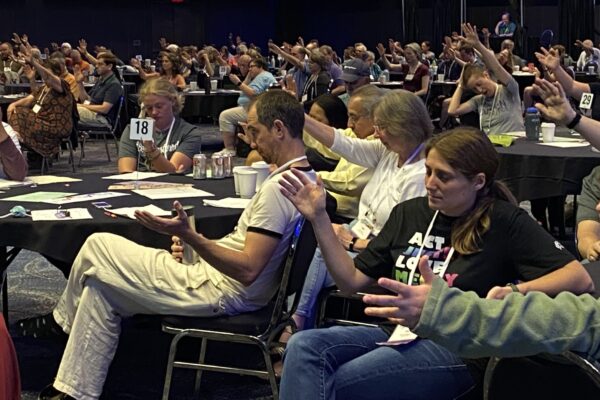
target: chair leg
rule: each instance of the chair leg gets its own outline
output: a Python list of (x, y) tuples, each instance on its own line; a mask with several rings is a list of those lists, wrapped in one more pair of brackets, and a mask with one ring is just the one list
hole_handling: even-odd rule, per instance
[(169, 400), (170, 388), (172, 379), (172, 375), (174, 366), (174, 360), (176, 355), (177, 347), (179, 340), (184, 336), (176, 335), (171, 342), (169, 354), (167, 363), (167, 367), (164, 386), (163, 391), (162, 400)]
[(42, 158), (41, 169), (41, 175), (43, 175), (46, 173), (44, 172), (48, 172), (50, 168), (49, 167), (49, 161), (47, 156), (43, 156)]
[(80, 157), (78, 165), (80, 168), (82, 165), (82, 161), (84, 157), (85, 159), (85, 147), (86, 137), (84, 136), (80, 136), (80, 143), (79, 141), (80, 147)]
[[(198, 369), (196, 372), (194, 386), (194, 397), (196, 398), (199, 396), (200, 392), (201, 381), (203, 369)], [(208, 339), (202, 337), (200, 353), (198, 361), (199, 364), (204, 364)]]
[(108, 143), (106, 135), (106, 132), (103, 133), (103, 138), (105, 146), (108, 162), (111, 162), (110, 152), (109, 150)]
[(268, 373), (268, 378), (271, 388), (274, 400), (278, 400), (278, 386), (275, 375), (271, 359), (271, 357), (267, 348), (263, 348), (263, 346), (260, 346), (264, 358), (266, 369)]
[(485, 370), (483, 386), (483, 400), (490, 400), (490, 391), (492, 383), (493, 376), (496, 368), (501, 359), (498, 357), (491, 357), (489, 360)]
[(69, 153), (69, 163), (70, 163), (72, 168), (72, 172), (75, 173), (76, 171), (74, 161), (74, 153), (72, 144), (69, 138), (68, 139), (66, 142), (66, 146), (68, 147)]

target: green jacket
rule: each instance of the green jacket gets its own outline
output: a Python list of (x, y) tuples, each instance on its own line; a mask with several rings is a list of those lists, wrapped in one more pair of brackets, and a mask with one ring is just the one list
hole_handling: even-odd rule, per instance
[(509, 357), (527, 356), (545, 352), (556, 354), (568, 350), (589, 354), (593, 359), (600, 359), (600, 301), (587, 294), (578, 296), (565, 291), (554, 298), (540, 292), (533, 292), (526, 295), (512, 293), (502, 300), (488, 300), (480, 298), (473, 292), (463, 292), (455, 288), (449, 288), (443, 280), (436, 276), (418, 324), (412, 331), (421, 337), (430, 339), (465, 358), (478, 358), (494, 356)]

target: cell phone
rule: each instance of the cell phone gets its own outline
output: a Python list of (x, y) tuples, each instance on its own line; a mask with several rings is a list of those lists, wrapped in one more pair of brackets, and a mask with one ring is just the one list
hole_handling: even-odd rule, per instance
[(102, 201), (97, 201), (99, 202), (92, 202), (92, 205), (97, 208), (102, 209), (111, 208), (112, 206), (112, 205), (106, 202)]

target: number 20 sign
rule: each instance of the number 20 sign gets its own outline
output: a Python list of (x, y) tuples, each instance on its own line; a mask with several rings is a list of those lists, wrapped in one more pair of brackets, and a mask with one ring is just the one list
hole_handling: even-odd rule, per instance
[(154, 120), (149, 118), (145, 119), (132, 118), (130, 122), (130, 140), (153, 140)]

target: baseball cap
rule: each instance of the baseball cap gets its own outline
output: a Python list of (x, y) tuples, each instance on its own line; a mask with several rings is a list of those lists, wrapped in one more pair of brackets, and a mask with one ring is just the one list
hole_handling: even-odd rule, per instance
[(353, 82), (362, 77), (366, 77), (370, 76), (370, 68), (366, 62), (358, 58), (354, 58), (346, 63), (343, 67), (343, 72), (341, 76), (341, 80), (348, 82)]

